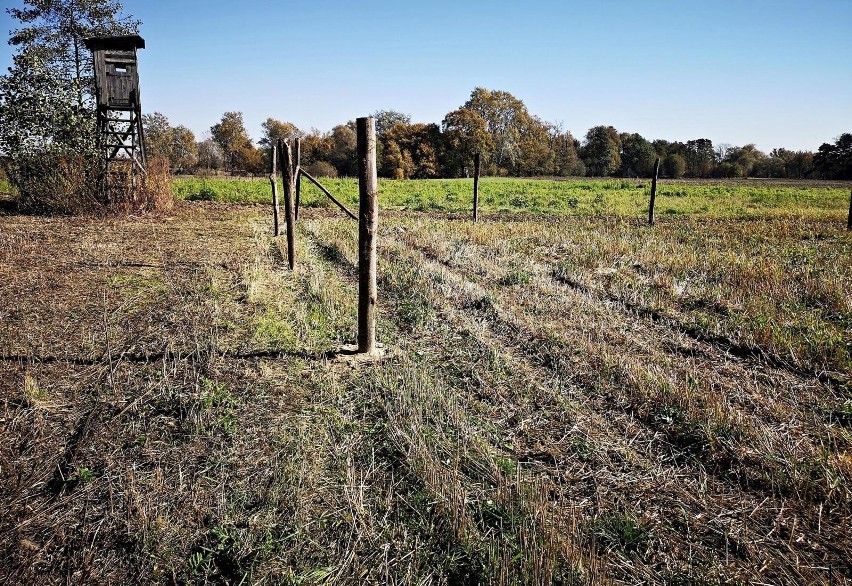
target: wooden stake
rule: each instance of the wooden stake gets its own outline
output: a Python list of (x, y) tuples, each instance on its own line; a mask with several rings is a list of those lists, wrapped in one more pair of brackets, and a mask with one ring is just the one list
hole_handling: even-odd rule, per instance
[(852, 192), (850, 192), (850, 200), (849, 213), (847, 223), (847, 230), (852, 230)]
[(276, 144), (273, 144), (271, 154), (271, 171), (269, 178), (272, 190), (272, 196), (274, 232), (274, 236), (278, 237), (280, 233), (279, 226), (279, 200), (277, 186), (277, 157), (278, 150)]
[(478, 194), (480, 171), (480, 164), (481, 160), (480, 153), (476, 153), (474, 156), (474, 183), (473, 206), (473, 221), (476, 222), (478, 218)]
[(283, 180), (285, 204), (286, 227), (286, 231), (288, 247), (288, 261), (292, 271), (295, 267), (296, 254), (295, 245), (295, 222), (294, 203), (295, 181), (293, 173), (293, 165), (291, 149), (289, 144), (285, 141), (279, 141), (279, 149), (281, 160), (281, 168)]
[(654, 226), (654, 211), (656, 192), (657, 183), (660, 161), (658, 156), (655, 161), (654, 168), (654, 172), (652, 180), (651, 193), (650, 199), (649, 214), (649, 225)]
[(376, 354), (377, 255), (378, 203), (376, 152), (375, 119), (371, 117), (356, 119), (359, 189), (359, 264), (358, 339), (358, 353)]
[(300, 163), (300, 147), (301, 139), (296, 137), (294, 148), (294, 157), (295, 167), (294, 171), (295, 179), (295, 210), (294, 217), (296, 221), (298, 221), (301, 186)]

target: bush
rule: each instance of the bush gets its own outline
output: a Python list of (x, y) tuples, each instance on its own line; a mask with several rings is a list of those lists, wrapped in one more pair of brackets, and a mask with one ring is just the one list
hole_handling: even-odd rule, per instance
[(311, 176), (315, 177), (338, 178), (338, 173), (335, 167), (329, 163), (324, 161), (317, 161), (305, 167), (305, 169)]
[(45, 213), (66, 214), (93, 213), (104, 206), (97, 196), (98, 169), (83, 157), (71, 157), (42, 154), (19, 159), (10, 170), (10, 180), (19, 193), (18, 206), (19, 210), (29, 213)]
[(713, 172), (713, 176), (717, 178), (733, 178), (742, 176), (741, 168), (734, 164), (729, 162), (724, 162), (716, 166)]
[(686, 168), (686, 163), (684, 158), (677, 154), (670, 154), (663, 160), (663, 168), (667, 177), (674, 179), (678, 179), (684, 176)]
[(102, 171), (102, 162), (80, 156), (61, 156), (46, 153), (19, 159), (10, 169), (10, 182), (18, 191), (18, 209), (26, 213), (53, 214), (123, 214), (169, 210), (173, 205), (170, 176), (167, 161), (155, 159), (149, 163), (147, 173), (133, 175), (130, 161), (117, 161), (110, 164), (111, 173), (107, 177)]
[(187, 201), (214, 201), (218, 198), (216, 192), (211, 186), (203, 185), (197, 192), (193, 193), (186, 197)]
[(509, 171), (507, 168), (499, 166), (493, 163), (485, 165), (482, 172), (482, 176), (503, 177), (509, 177)]

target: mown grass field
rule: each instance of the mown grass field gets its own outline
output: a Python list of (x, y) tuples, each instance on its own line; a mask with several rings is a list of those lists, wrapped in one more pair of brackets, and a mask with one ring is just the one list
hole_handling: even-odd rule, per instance
[[(382, 182), (379, 246), (380, 338), (390, 355), (372, 366), (337, 361), (335, 348), (356, 338), (357, 224), (306, 194), (297, 232), (299, 263), (294, 273), (284, 267), (283, 238), (272, 239), (266, 182), (233, 182), (216, 189), (257, 189), (258, 206), (188, 201), (169, 216), (126, 220), (0, 216), (0, 554), (0, 583), (207, 584), (852, 584), (852, 234), (845, 230), (848, 186), (762, 184), (748, 197), (748, 183), (663, 184), (655, 228), (645, 226), (640, 183), (585, 189), (596, 182), (484, 181), (491, 199), (477, 225), (462, 217), (470, 182)], [(531, 201), (562, 201), (570, 187), (578, 203), (537, 210)], [(343, 180), (328, 187), (347, 198), (353, 183)], [(440, 190), (452, 187), (458, 200), (440, 202)], [(216, 194), (226, 201), (253, 201), (249, 195)], [(186, 180), (175, 187), (186, 198), (194, 188)]]

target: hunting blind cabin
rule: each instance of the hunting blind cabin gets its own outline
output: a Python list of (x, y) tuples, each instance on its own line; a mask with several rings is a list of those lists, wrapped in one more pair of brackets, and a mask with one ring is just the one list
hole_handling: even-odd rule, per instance
[(138, 71), (137, 50), (145, 47), (145, 40), (137, 35), (86, 38), (85, 45), (93, 53), (98, 135), (98, 145), (104, 159), (103, 186), (106, 197), (111, 200), (136, 187), (136, 175), (145, 172), (146, 160), (143, 126), (141, 120), (141, 106)]

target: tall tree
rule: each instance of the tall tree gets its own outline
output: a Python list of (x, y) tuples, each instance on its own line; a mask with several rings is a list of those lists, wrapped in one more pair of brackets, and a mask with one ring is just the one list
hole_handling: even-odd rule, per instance
[(535, 176), (553, 175), (555, 167), (555, 158), (550, 139), (550, 126), (536, 116), (530, 116), (522, 120), (524, 124), (520, 125), (518, 138), (519, 156), (515, 171), (516, 175)]
[(278, 120), (270, 117), (265, 120), (262, 124), (262, 135), (258, 143), (262, 149), (262, 165), (264, 169), (271, 170), (271, 164), (272, 146), (277, 144), (278, 140), (292, 141), (297, 138), (302, 138), (306, 135), (292, 123)]
[(385, 140), (383, 147), (383, 157), (381, 160), (381, 167), (382, 175), (394, 179), (401, 180), (411, 176), (414, 170), (414, 164), (410, 152), (402, 150), (398, 142), (394, 140)]
[(488, 132), (491, 134), (494, 147), (491, 160), (496, 166), (505, 168), (512, 171), (520, 159), (520, 150), (519, 143), (521, 131), (529, 122), (530, 116), (523, 102), (508, 92), (477, 87), (462, 108), (476, 111), (486, 122)]
[(618, 132), (611, 126), (601, 126), (592, 127), (587, 133), (581, 153), (589, 176), (610, 176), (618, 170), (621, 164), (619, 151), (620, 145), (620, 138)]
[(710, 176), (716, 162), (716, 154), (711, 140), (702, 138), (688, 141), (686, 144), (685, 158), (687, 166), (687, 175), (694, 177), (706, 177)]
[(212, 138), (219, 146), (223, 155), (225, 170), (231, 171), (243, 168), (246, 158), (253, 146), (252, 142), (248, 135), (244, 125), (242, 112), (225, 112), (219, 123), (212, 126), (210, 130)]
[(725, 150), (725, 156), (721, 163), (733, 165), (734, 173), (727, 172), (727, 165), (720, 176), (729, 176), (745, 177), (754, 176), (766, 176), (768, 167), (767, 162), (767, 156), (753, 144), (749, 144), (742, 147), (736, 147), (728, 146)]
[(558, 176), (583, 176), (586, 172), (585, 166), (578, 154), (579, 147), (579, 143), (569, 131), (563, 131), (561, 124), (554, 124), (549, 126), (550, 144), (554, 159), (554, 168), (553, 173)]
[(391, 110), (378, 110), (373, 115), (375, 122), (376, 135), (379, 137), (392, 128), (396, 123), (411, 124), (411, 116), (402, 112)]
[(655, 149), (656, 153), (661, 159), (665, 159), (669, 155), (673, 154), (678, 155), (686, 160), (687, 148), (685, 144), (678, 141), (672, 142), (662, 139), (657, 139), (652, 142), (653, 149)]
[(441, 147), (441, 137), (439, 127), (434, 124), (412, 124), (398, 123), (384, 132), (380, 140), (383, 146), (382, 174), (386, 176), (399, 179), (406, 178), (434, 178), (439, 176), (440, 172), (439, 155)]
[(302, 138), (305, 134), (293, 124), (289, 122), (281, 121), (268, 117), (262, 125), (263, 132), (261, 138), (257, 143), (262, 147), (269, 148), (280, 139), (285, 140), (292, 140), (296, 138)]
[(808, 177), (812, 174), (814, 165), (814, 153), (807, 151), (792, 151), (782, 148), (778, 148), (771, 151), (770, 156), (773, 177), (800, 179)]
[(171, 127), (167, 117), (161, 113), (155, 112), (151, 114), (147, 114), (142, 117), (146, 143), (146, 152), (149, 157), (162, 157), (168, 160), (171, 170), (180, 173), (194, 166), (198, 158), (198, 146), (194, 133), (188, 128), (184, 126)]
[(199, 168), (209, 171), (218, 170), (222, 168), (224, 164), (224, 159), (221, 148), (212, 138), (207, 138), (197, 144), (198, 161), (197, 162)]
[(447, 176), (459, 177), (464, 175), (465, 169), (469, 169), (473, 162), (474, 155), (478, 152), (485, 161), (489, 159), (493, 149), (493, 142), (491, 134), (487, 131), (487, 124), (480, 114), (473, 110), (459, 109), (447, 114), (442, 122), (442, 127), (444, 171)]
[(357, 139), (354, 120), (347, 123), (348, 124), (335, 126), (332, 130), (329, 139), (330, 148), (329, 157), (329, 162), (334, 165), (337, 171), (340, 176), (355, 176), (357, 173)]
[(622, 133), (620, 136), (620, 152), (621, 164), (619, 172), (621, 176), (628, 177), (651, 177), (657, 153), (652, 144), (637, 133)]
[(820, 177), (827, 179), (852, 179), (852, 134), (848, 133), (844, 133), (839, 136), (833, 144), (829, 143), (823, 143), (819, 148), (813, 159), (814, 167)]
[(331, 160), (331, 154), (333, 145), (330, 134), (322, 132), (314, 128), (302, 137), (301, 150), (300, 154), (303, 165), (308, 165), (320, 162), (327, 163), (333, 166)]
[(146, 154), (150, 157), (163, 157), (171, 160), (173, 147), (173, 130), (167, 117), (163, 114), (159, 112), (153, 112), (155, 113), (142, 115), (142, 119), (146, 145)]
[(651, 144), (656, 153), (656, 155), (663, 159), (669, 154), (669, 150), (671, 143), (664, 139), (654, 139)]
[(171, 168), (178, 173), (182, 173), (191, 169), (197, 164), (198, 158), (198, 149), (196, 139), (194, 133), (187, 127), (182, 125), (172, 128), (173, 144), (172, 156), (170, 159)]

